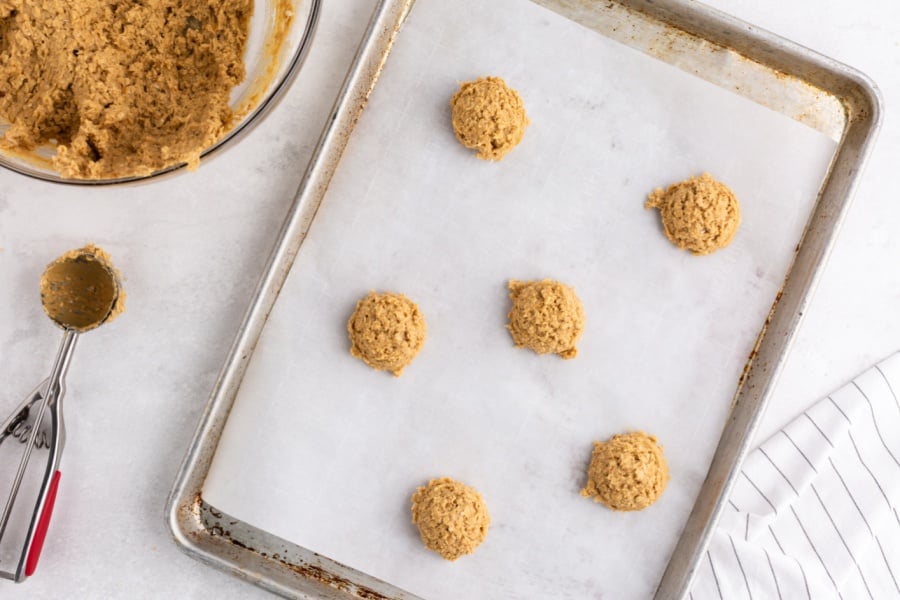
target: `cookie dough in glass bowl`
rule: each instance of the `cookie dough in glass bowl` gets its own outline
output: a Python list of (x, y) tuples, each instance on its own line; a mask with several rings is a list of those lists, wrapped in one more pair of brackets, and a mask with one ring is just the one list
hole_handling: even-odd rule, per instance
[(321, 0), (153, 0), (140, 3), (66, 2), (55, 0), (38, 4), (22, 0), (0, 1), (0, 165), (22, 174), (51, 182), (92, 185), (134, 182), (194, 168), (202, 160), (233, 144), (262, 120), (283, 95), (299, 71), (311, 42), (320, 11)]

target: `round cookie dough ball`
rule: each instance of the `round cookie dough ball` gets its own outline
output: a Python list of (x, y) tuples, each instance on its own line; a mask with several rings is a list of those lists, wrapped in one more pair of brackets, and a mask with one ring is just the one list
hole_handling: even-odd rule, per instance
[(680, 248), (689, 250), (696, 255), (704, 255), (709, 254), (730, 244), (735, 235), (741, 220), (739, 204), (733, 192), (725, 185), (706, 174), (669, 186), (665, 191), (659, 188), (649, 195), (645, 208), (659, 208), (665, 234), (671, 242)]
[(525, 282), (510, 280), (509, 285), (512, 307), (508, 315), (508, 328), (517, 347), (526, 347), (539, 354), (555, 353), (565, 359), (574, 358), (577, 354), (576, 343), (583, 333), (585, 318), (583, 306), (573, 289), (557, 281), (548, 280)]
[(404, 368), (409, 365), (421, 349), (426, 338), (426, 322), (417, 305), (402, 294), (370, 292), (367, 296), (358, 302), (355, 310), (348, 322), (347, 328), (351, 342), (351, 354), (375, 369), (391, 371), (395, 376), (399, 376)]
[(655, 437), (642, 432), (633, 432), (614, 436), (606, 442), (595, 442), (588, 473), (587, 485), (580, 491), (581, 495), (602, 503), (613, 510), (624, 511), (642, 510), (655, 502), (663, 492), (669, 479), (669, 472), (663, 452)]
[(500, 160), (520, 142), (529, 123), (524, 108), (522, 99), (516, 91), (506, 85), (503, 79), (496, 77), (484, 77), (474, 81), (463, 83), (450, 101), (452, 112), (452, 125), (457, 138), (462, 145), (478, 151), (477, 157), (486, 160)]
[(426, 486), (419, 487), (412, 496), (412, 521), (418, 528), (421, 538), (426, 547), (436, 552), (446, 559), (453, 561), (464, 555), (472, 553), (485, 540), (490, 522), (490, 517), (483, 499), (475, 489), (449, 478), (432, 479)]

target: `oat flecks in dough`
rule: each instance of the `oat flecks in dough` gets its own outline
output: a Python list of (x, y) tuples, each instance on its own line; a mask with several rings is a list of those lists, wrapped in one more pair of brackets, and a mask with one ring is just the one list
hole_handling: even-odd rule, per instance
[(355, 310), (348, 322), (347, 326), (351, 344), (351, 354), (377, 370), (391, 371), (395, 376), (399, 376), (405, 367), (409, 365), (421, 349), (426, 337), (426, 322), (418, 306), (403, 294), (369, 292), (367, 296), (358, 302)]
[(665, 190), (658, 188), (650, 194), (645, 204), (646, 209), (659, 208), (666, 237), (680, 249), (686, 249), (697, 255), (705, 255), (730, 245), (742, 220), (738, 201), (733, 192), (725, 185), (708, 174), (704, 174), (670, 186)]
[(448, 560), (453, 561), (466, 554), (471, 554), (485, 539), (491, 521), (485, 502), (476, 489), (449, 478), (432, 479), (427, 486), (419, 487), (412, 497), (412, 521), (418, 528), (421, 538), (426, 547)]
[(669, 479), (669, 471), (662, 449), (658, 444), (656, 438), (642, 432), (633, 432), (614, 436), (606, 442), (595, 442), (588, 473), (587, 485), (581, 490), (581, 495), (602, 503), (613, 510), (624, 511), (642, 510), (656, 502), (664, 490)]
[(231, 126), (230, 92), (245, 76), (243, 57), (254, 4), (252, 0), (145, 0), (141, 2), (114, 2), (54, 0), (0, 0), (0, 116), (13, 125), (0, 139), (0, 147), (19, 153), (54, 141), (58, 143), (54, 166), (65, 177), (91, 179), (144, 175), (181, 162), (196, 166), (200, 152), (218, 140)]
[(468, 148), (478, 150), (477, 157), (486, 160), (496, 161), (501, 159), (521, 141), (529, 121), (526, 115), (522, 99), (517, 92), (508, 86), (503, 79), (496, 77), (484, 77), (474, 81), (463, 83), (451, 99), (452, 123), (455, 134), (460, 143)]
[(510, 298), (512, 302), (512, 307), (508, 315), (508, 328), (517, 347), (526, 347), (539, 354), (555, 353), (566, 359), (574, 358), (577, 354), (576, 343), (583, 333), (585, 320), (583, 305), (572, 288), (557, 281), (547, 279), (540, 281), (525, 282), (509, 280)]

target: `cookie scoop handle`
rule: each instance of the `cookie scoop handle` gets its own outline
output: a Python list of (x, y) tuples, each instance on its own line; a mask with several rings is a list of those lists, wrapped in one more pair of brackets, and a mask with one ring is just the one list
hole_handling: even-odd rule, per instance
[(35, 532), (34, 538), (28, 552), (25, 567), (25, 576), (29, 577), (35, 572), (49, 527), (57, 493), (61, 473), (58, 469), (54, 474), (47, 493), (45, 504), (40, 515)]

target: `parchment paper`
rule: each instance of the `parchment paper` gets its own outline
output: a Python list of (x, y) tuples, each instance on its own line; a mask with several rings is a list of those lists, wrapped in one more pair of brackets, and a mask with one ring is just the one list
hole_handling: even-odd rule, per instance
[[(745, 361), (779, 288), (836, 144), (809, 128), (605, 38), (523, 0), (418, 0), (386, 66), (257, 348), (204, 489), (204, 498), (222, 511), (427, 598), (646, 598), (652, 594), (703, 480)], [(593, 441), (635, 428), (656, 434), (664, 446), (673, 477), (659, 503), (640, 513), (614, 513), (579, 496)], [(642, 208), (648, 191), (705, 171), (729, 184), (742, 202), (743, 222), (732, 246), (711, 256), (695, 257), (672, 246), (663, 236), (657, 212)], [(508, 305), (506, 281), (552, 277), (574, 286), (585, 306), (588, 323), (575, 360), (567, 361), (514, 348), (504, 327)], [(480, 161), (456, 142), (449, 124), (449, 99), (460, 82), (484, 75), (501, 75), (522, 94), (531, 122), (522, 145), (498, 164)], [(424, 350), (398, 380), (351, 357), (345, 327), (357, 300), (371, 289), (401, 291), (420, 304), (429, 325)], [(475, 554), (451, 563), (424, 549), (410, 520), (409, 497), (417, 486), (437, 476), (455, 477), (481, 490), (494, 520), (487, 539)]]

